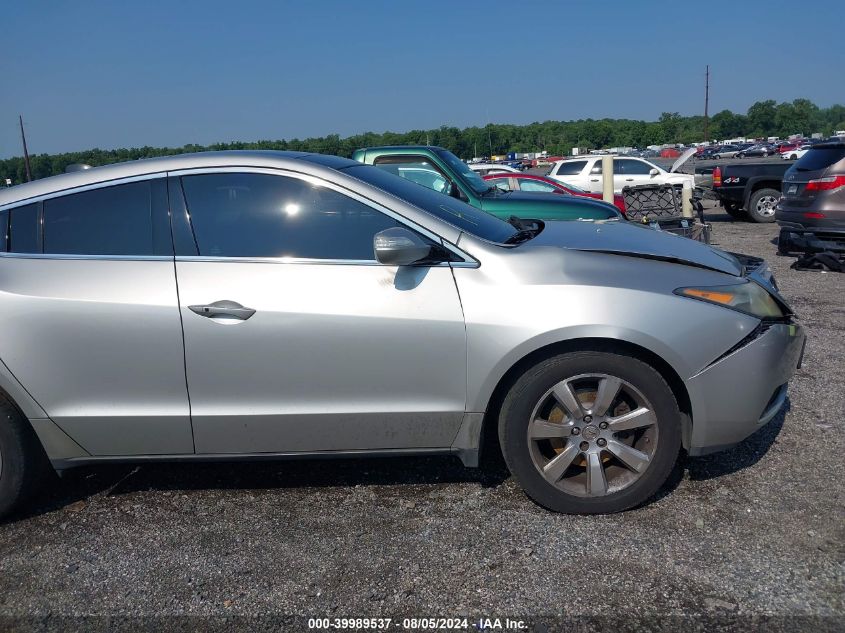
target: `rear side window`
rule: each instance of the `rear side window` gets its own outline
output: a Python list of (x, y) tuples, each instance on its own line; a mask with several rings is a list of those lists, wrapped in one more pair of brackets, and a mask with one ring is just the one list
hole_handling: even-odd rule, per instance
[(580, 174), (586, 164), (586, 161), (566, 161), (559, 164), (555, 173), (557, 175), (575, 175)]
[(815, 147), (811, 149), (799, 159), (794, 168), (799, 171), (815, 171), (825, 169), (845, 158), (845, 145), (838, 145), (831, 147)]
[(182, 184), (200, 256), (221, 257), (284, 257), (318, 259), (374, 260), (373, 239), (375, 234), (385, 229), (401, 225), (390, 217), (336, 191), (295, 178), (271, 175), (242, 173), (222, 173), (182, 177)]
[(519, 181), (521, 190), (528, 192), (553, 192), (557, 190), (553, 185), (541, 181), (537, 181), (529, 179), (520, 179)]
[(31, 204), (13, 209), (0, 220), (6, 233), (5, 248), (8, 252), (27, 253), (41, 253), (38, 234), (39, 204)]
[(47, 200), (44, 204), (43, 237), (45, 254), (121, 255), (128, 256), (155, 255), (152, 198), (152, 181), (143, 181), (87, 191)]

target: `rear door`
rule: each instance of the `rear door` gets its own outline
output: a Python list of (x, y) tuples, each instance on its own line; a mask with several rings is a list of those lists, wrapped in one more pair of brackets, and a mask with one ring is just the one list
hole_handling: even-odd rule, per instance
[(178, 454), (193, 453), (171, 238), (167, 210), (166, 179), (146, 178), (58, 194), (0, 213), (0, 224), (6, 229), (0, 261), (0, 292), (3, 298), (4, 331), (0, 341), (0, 357), (51, 418), (86, 450), (95, 455)]
[(556, 164), (548, 176), (564, 184), (571, 184), (591, 192), (589, 179), (593, 177), (586, 173), (589, 160), (566, 160)]
[(198, 453), (280, 453), (449, 447), (464, 414), (466, 395), (466, 346), (463, 314), (450, 266), (398, 267), (380, 266), (373, 254), (373, 234), (404, 223), (400, 219), (351, 192), (314, 178), (268, 170), (220, 171), (184, 174), (171, 189), (179, 199), (173, 201), (176, 263), (194, 433)]

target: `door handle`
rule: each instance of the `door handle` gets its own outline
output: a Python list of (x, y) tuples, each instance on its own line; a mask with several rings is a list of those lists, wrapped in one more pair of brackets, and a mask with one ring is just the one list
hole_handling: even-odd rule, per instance
[(599, 182), (599, 179), (591, 179), (592, 182)]
[(256, 311), (253, 309), (245, 307), (236, 302), (227, 300), (222, 300), (206, 305), (194, 305), (188, 306), (190, 310), (199, 315), (208, 318), (227, 317), (242, 320), (248, 320)]
[(635, 179), (632, 178), (627, 178), (626, 181), (631, 182)]

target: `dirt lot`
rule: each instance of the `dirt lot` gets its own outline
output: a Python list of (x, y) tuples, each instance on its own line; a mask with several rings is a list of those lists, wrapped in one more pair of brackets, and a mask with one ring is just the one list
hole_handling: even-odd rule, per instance
[(845, 607), (845, 275), (792, 271), (791, 259), (775, 257), (775, 226), (731, 222), (728, 216), (713, 210), (714, 240), (725, 249), (767, 257), (782, 289), (806, 325), (809, 337), (804, 364), (791, 386), (788, 410), (737, 448), (725, 453), (683, 461), (669, 485), (647, 506), (619, 515), (594, 517), (554, 516), (531, 503), (504, 471), (470, 471), (451, 458), (99, 467), (71, 471), (27, 514), (0, 525), (0, 617), (0, 629), (18, 627), (56, 630), (104, 625), (105, 620), (81, 616), (117, 616), (132, 627), (202, 626), (222, 619), (134, 620), (138, 616), (227, 616), (236, 625), (241, 615), (302, 616), (286, 622), (291, 630), (307, 630), (307, 617), (418, 616), (522, 617), (541, 630), (591, 630), (622, 617), (623, 629), (657, 627), (656, 615), (669, 630), (682, 621), (668, 616), (695, 615), (683, 627), (725, 621), (751, 629), (840, 630)]

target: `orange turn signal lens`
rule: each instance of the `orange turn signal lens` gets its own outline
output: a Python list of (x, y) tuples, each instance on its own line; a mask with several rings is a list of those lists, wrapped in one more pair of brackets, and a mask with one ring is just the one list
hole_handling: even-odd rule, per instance
[(714, 302), (725, 305), (730, 305), (736, 296), (731, 293), (693, 288), (686, 288), (681, 291), (683, 295)]

